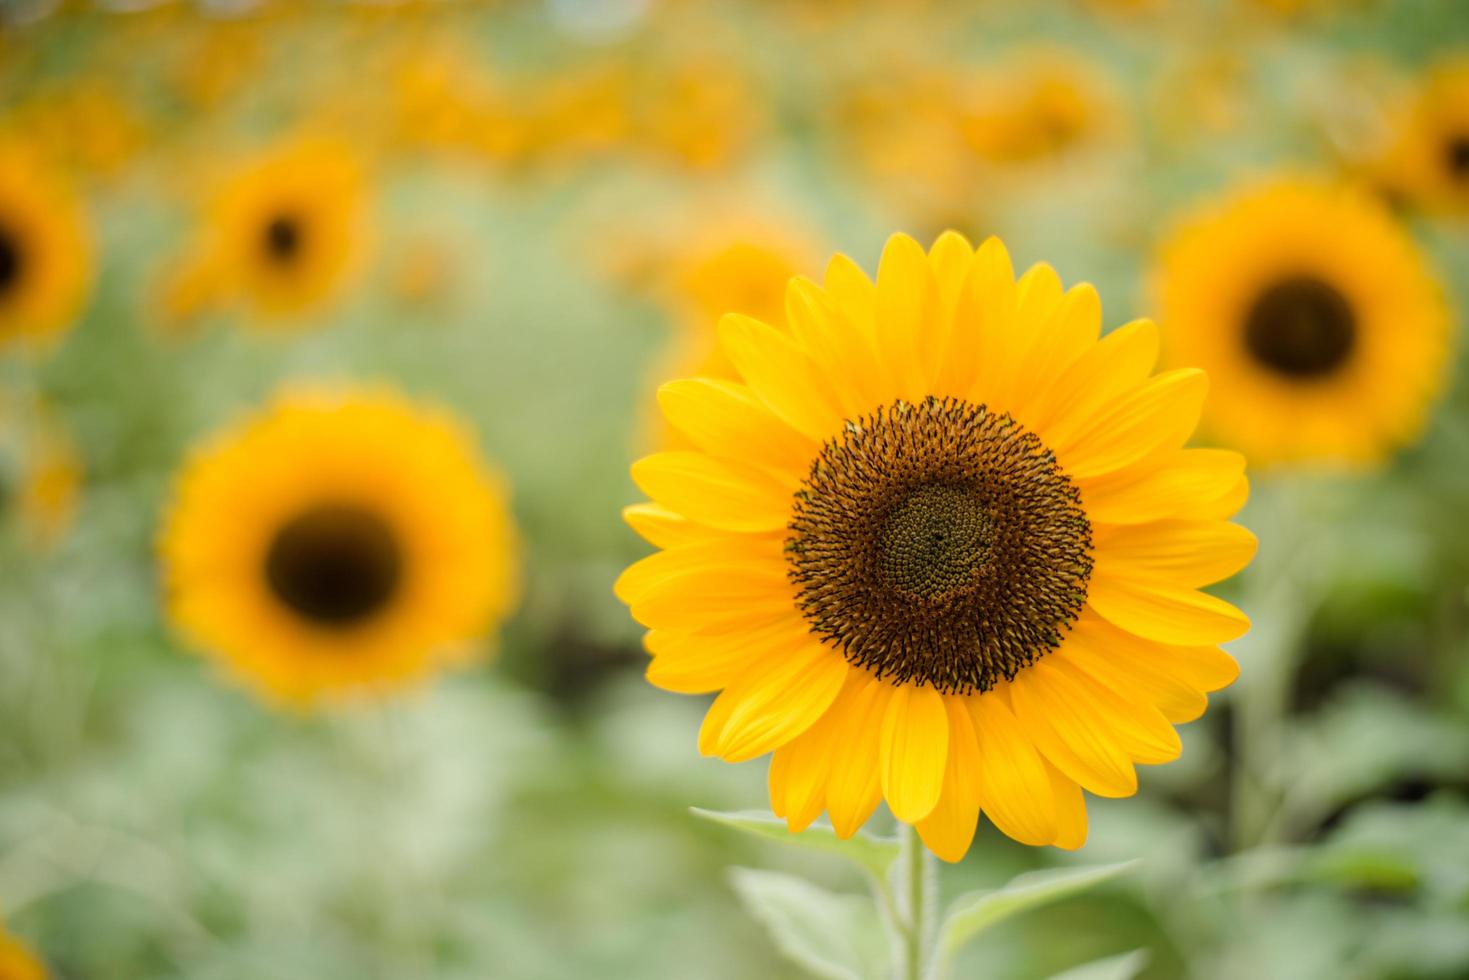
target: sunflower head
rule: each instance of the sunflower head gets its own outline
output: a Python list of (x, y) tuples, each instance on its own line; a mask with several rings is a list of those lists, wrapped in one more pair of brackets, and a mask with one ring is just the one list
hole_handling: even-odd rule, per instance
[(25, 945), (0, 928), (0, 980), (47, 980), (48, 972), (38, 957)]
[(15, 146), (0, 146), (0, 344), (54, 338), (72, 325), (84, 303), (93, 277), (93, 255), (81, 204), (74, 192), (53, 172), (28, 153)]
[(1150, 376), (1159, 338), (1151, 322), (1136, 321), (1100, 339), (1100, 305), (1089, 285), (1065, 291), (1049, 266), (1036, 266), (1016, 280), (1004, 247), (993, 238), (978, 249), (948, 232), (927, 252), (905, 235), (889, 240), (875, 284), (843, 255), (833, 260), (821, 285), (798, 276), (788, 285), (783, 326), (731, 314), (720, 325), (720, 345), (732, 374), (676, 380), (659, 390), (662, 410), (692, 448), (654, 454), (633, 465), (633, 478), (652, 500), (627, 509), (629, 523), (661, 550), (625, 571), (616, 589), (647, 632), (651, 682), (682, 693), (719, 692), (700, 732), (700, 750), (736, 762), (771, 752), (770, 789), (773, 809), (799, 830), (826, 810), (840, 835), (849, 836), (883, 800), (941, 856), (954, 861), (967, 850), (982, 810), (1006, 833), (1026, 843), (1078, 847), (1087, 832), (1081, 788), (1114, 797), (1136, 790), (1134, 764), (1168, 762), (1180, 749), (1172, 724), (1193, 719), (1236, 669), (1217, 644), (1242, 634), (1248, 623), (1237, 610), (1199, 589), (1236, 571), (1253, 555), (1254, 537), (1228, 521), (1248, 492), (1237, 453), (1183, 448), (1203, 407), (1205, 376), (1195, 369)]
[(365, 191), (362, 167), (344, 144), (312, 137), (271, 148), (242, 164), (220, 184), (205, 214), (203, 236), (194, 256), (174, 273), (167, 292), (180, 314), (213, 301), (239, 301), (270, 323), (315, 312), (340, 295), (361, 260), (365, 242)]
[(247, 684), (274, 700), (304, 706), (331, 696), (396, 688), (464, 658), (469, 645), (501, 621), (513, 605), (516, 590), (515, 539), (502, 482), (479, 458), (470, 435), (451, 417), (415, 406), (387, 390), (287, 390), (267, 409), (222, 433), (202, 449), (180, 474), (160, 542), (170, 616), (192, 643), (220, 661)]
[(1362, 191), (1315, 180), (1286, 178), (1242, 189), (1184, 222), (1162, 248), (1155, 273), (1155, 289), (1167, 332), (1168, 355), (1175, 364), (1204, 366), (1220, 389), (1207, 420), (1211, 432), (1263, 462), (1312, 459), (1365, 463), (1379, 459), (1417, 434), (1446, 367), (1449, 322), (1441, 291), (1419, 249), (1384, 206)]
[(1469, 214), (1469, 57), (1460, 57), (1436, 65), (1422, 81), (1414, 98), (1401, 114), (1397, 139), (1385, 162), (1386, 177), (1393, 190), (1419, 205), (1429, 209), (1461, 215)]

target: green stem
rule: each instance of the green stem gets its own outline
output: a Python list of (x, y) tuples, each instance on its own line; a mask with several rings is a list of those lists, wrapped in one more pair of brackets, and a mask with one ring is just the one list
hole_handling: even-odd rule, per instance
[(927, 939), (930, 928), (929, 909), (933, 882), (935, 878), (934, 858), (926, 849), (911, 825), (899, 823), (899, 834), (903, 852), (899, 862), (898, 875), (898, 890), (901, 906), (901, 917), (898, 924), (902, 940), (901, 960), (897, 974), (898, 980), (923, 980), (926, 961)]

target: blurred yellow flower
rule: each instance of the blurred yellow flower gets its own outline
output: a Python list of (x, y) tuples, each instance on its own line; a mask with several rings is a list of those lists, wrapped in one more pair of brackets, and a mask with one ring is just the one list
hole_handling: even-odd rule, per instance
[(978, 70), (966, 81), (961, 128), (969, 147), (984, 161), (1014, 167), (1026, 167), (1057, 160), (1101, 142), (1119, 130), (1121, 115), (1112, 87), (1097, 67), (1068, 51), (1048, 48), (1015, 52), (993, 66)]
[(94, 276), (92, 247), (81, 201), (70, 186), (32, 154), (14, 145), (0, 145), (0, 344), (54, 338), (73, 324), (87, 297)]
[(0, 928), (0, 980), (46, 980), (48, 973), (44, 966), (30, 949)]
[(1263, 463), (1305, 459), (1368, 464), (1415, 438), (1424, 425), (1426, 409), (1444, 382), (1450, 323), (1440, 285), (1407, 232), (1380, 202), (1357, 188), (1308, 179), (1282, 178), (1238, 190), (1186, 220), (1161, 249), (1154, 275), (1154, 289), (1165, 330), (1165, 345), (1171, 364), (1203, 367), (1215, 381), (1217, 393), (1205, 421), (1210, 433)]
[(1469, 214), (1469, 55), (1440, 63), (1427, 74), (1411, 103), (1401, 114), (1399, 132), (1382, 165), (1383, 176), (1392, 191), (1422, 208), (1464, 215)]
[(217, 435), (181, 471), (159, 541), (170, 618), (185, 637), (248, 686), (271, 701), (302, 707), (347, 695), (386, 693), (473, 658), (472, 645), (501, 622), (515, 603), (518, 579), (516, 545), (505, 485), (478, 455), (471, 433), (450, 415), (415, 405), (389, 390), (291, 389), (262, 411)]
[(166, 287), (165, 312), (172, 317), (188, 317), (209, 304), (241, 302), (268, 326), (316, 312), (339, 297), (360, 265), (367, 239), (365, 178), (360, 160), (346, 144), (325, 138), (308, 137), (284, 142), (240, 163), (217, 187), (203, 214), (199, 240), (171, 276)]
[(115, 175), (148, 145), (149, 127), (138, 109), (119, 92), (117, 85), (109, 80), (83, 76), (40, 91), (8, 110), (1, 127), (46, 158), (79, 173), (105, 177)]
[(757, 95), (752, 78), (740, 59), (707, 53), (690, 54), (666, 64), (658, 64), (639, 80), (633, 112), (633, 138), (639, 146), (661, 160), (677, 163), (699, 171), (727, 166), (750, 150), (764, 127), (763, 100)]
[(844, 159), (856, 163), (874, 193), (895, 203), (908, 218), (923, 223), (936, 219), (951, 220), (968, 212), (979, 195), (973, 155), (964, 139), (960, 77), (953, 71), (922, 65), (921, 60), (889, 55), (878, 70), (863, 69), (858, 77), (844, 84), (833, 100), (833, 123)]
[[(484, 159), (503, 161), (518, 157), (526, 148), (529, 124), (521, 101), (504, 80), (495, 77), (474, 55), (460, 50), (456, 45), (440, 42), (409, 44), (389, 66), (389, 125), (396, 145), (433, 150), (461, 150)], [(376, 104), (367, 107), (373, 114), (382, 110)]]
[(1235, 663), (1216, 646), (1248, 629), (1244, 614), (1199, 589), (1237, 572), (1255, 552), (1254, 536), (1227, 521), (1247, 497), (1243, 458), (1235, 452), (1183, 448), (1202, 409), (1207, 381), (1198, 369), (1150, 376), (1159, 338), (1151, 322), (1134, 322), (1099, 340), (1101, 304), (1090, 285), (1065, 291), (1052, 268), (1039, 264), (1016, 281), (1006, 249), (993, 238), (977, 250), (950, 232), (927, 253), (906, 235), (889, 240), (874, 284), (844, 255), (832, 260), (822, 285), (800, 277), (790, 283), (786, 329), (734, 314), (722, 320), (719, 339), (736, 377), (678, 379), (659, 390), (663, 411), (697, 448), (648, 456), (632, 466), (632, 477), (653, 502), (628, 508), (628, 522), (661, 550), (624, 571), (615, 588), (647, 633), (650, 682), (685, 694), (720, 691), (705, 717), (698, 744), (703, 753), (738, 762), (771, 752), (771, 807), (798, 831), (826, 810), (840, 836), (851, 836), (882, 800), (940, 857), (954, 862), (967, 851), (982, 809), (1003, 832), (1027, 844), (1079, 848), (1087, 835), (1082, 788), (1110, 797), (1136, 792), (1135, 763), (1167, 763), (1181, 751), (1173, 725), (1202, 715), (1207, 697), (1236, 676)]

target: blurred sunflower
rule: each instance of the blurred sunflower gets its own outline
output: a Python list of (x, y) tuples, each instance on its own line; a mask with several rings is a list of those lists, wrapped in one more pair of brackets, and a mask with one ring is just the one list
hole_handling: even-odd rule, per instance
[(1211, 206), (1183, 224), (1161, 249), (1154, 275), (1154, 289), (1165, 327), (1167, 353), (1172, 364), (1203, 366), (1216, 381), (1218, 393), (1206, 421), (1211, 432), (1262, 463), (1304, 459), (1368, 463), (1411, 440), (1423, 426), (1427, 406), (1444, 381), (1450, 325), (1444, 300), (1425, 257), (1382, 203), (1355, 188), (1288, 177), (1248, 188)]
[(160, 539), (169, 613), (179, 630), (246, 684), (272, 700), (304, 707), (336, 695), (383, 692), (404, 686), (471, 655), (467, 645), (491, 629), (510, 611), (516, 595), (515, 538), (503, 483), (479, 458), (470, 434), (452, 417), (413, 405), (391, 391), (302, 389), (285, 392), (264, 411), (223, 432), (182, 470)]
[(1408, 109), (1401, 114), (1400, 132), (1383, 165), (1386, 181), (1394, 192), (1427, 209), (1469, 215), (1469, 57), (1461, 57), (1441, 63), (1428, 74)]
[(1238, 668), (1216, 645), (1241, 635), (1249, 623), (1237, 609), (1198, 590), (1239, 570), (1254, 554), (1254, 536), (1226, 520), (1247, 496), (1243, 457), (1233, 452), (1183, 448), (1202, 407), (1207, 382), (1198, 369), (1149, 376), (1157, 348), (1157, 328), (1141, 320), (1098, 340), (1101, 305), (1090, 285), (1064, 290), (1052, 268), (1038, 264), (1016, 282), (1005, 247), (992, 238), (977, 250), (950, 232), (927, 253), (906, 235), (888, 241), (875, 285), (844, 255), (831, 261), (823, 286), (799, 277), (789, 284), (787, 330), (732, 314), (719, 334), (738, 380), (692, 378), (664, 385), (659, 401), (698, 450), (655, 454), (633, 464), (633, 478), (653, 502), (628, 508), (628, 522), (662, 551), (629, 567), (615, 588), (648, 632), (650, 682), (681, 693), (719, 691), (699, 734), (700, 751), (736, 762), (771, 752), (771, 807), (798, 831), (826, 809), (839, 835), (851, 836), (882, 800), (942, 858), (956, 861), (969, 847), (982, 809), (1002, 831), (1027, 844), (1078, 848), (1087, 834), (1082, 788), (1110, 797), (1136, 792), (1135, 763), (1166, 763), (1181, 751), (1173, 724), (1196, 718)]
[(986, 162), (1012, 167), (1027, 167), (1056, 160), (1100, 142), (1120, 126), (1120, 113), (1111, 86), (1095, 66), (1069, 51), (1045, 49), (1018, 52), (990, 69), (976, 73), (966, 86), (961, 128), (970, 149)]
[(705, 52), (686, 55), (670, 64), (659, 65), (649, 72), (633, 95), (636, 101), (632, 114), (632, 138), (636, 145), (664, 161), (680, 164), (692, 170), (710, 170), (729, 165), (752, 147), (764, 125), (763, 100), (757, 96), (753, 81), (740, 59)]
[(317, 311), (341, 295), (359, 264), (366, 236), (364, 175), (359, 160), (345, 144), (322, 138), (306, 138), (275, 146), (244, 162), (221, 184), (205, 213), (201, 241), (168, 282), (167, 309), (175, 316), (187, 316), (215, 302), (241, 301), (270, 324)]
[(892, 201), (909, 220), (927, 225), (937, 221), (964, 225), (977, 197), (973, 157), (964, 138), (960, 79), (954, 71), (936, 67), (920, 56), (897, 56), (887, 53), (878, 69), (866, 64), (832, 96), (835, 129), (842, 144), (840, 153), (843, 163), (855, 162), (875, 192)]
[(29, 948), (0, 928), (0, 980), (46, 980), (48, 974), (42, 963)]
[(93, 277), (93, 255), (82, 206), (74, 191), (54, 173), (17, 145), (0, 146), (0, 344), (53, 338), (73, 324), (86, 299)]
[(78, 77), (41, 90), (7, 111), (4, 127), (14, 133), (16, 138), (70, 169), (90, 176), (111, 177), (123, 170), (148, 145), (150, 127), (136, 104), (124, 96), (114, 78)]

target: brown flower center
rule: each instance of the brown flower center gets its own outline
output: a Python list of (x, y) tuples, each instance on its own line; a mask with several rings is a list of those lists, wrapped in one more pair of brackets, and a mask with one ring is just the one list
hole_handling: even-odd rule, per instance
[(1355, 314), (1346, 297), (1334, 286), (1314, 276), (1295, 276), (1278, 281), (1261, 292), (1246, 314), (1244, 340), (1248, 352), (1256, 361), (1276, 372), (1297, 380), (1320, 378), (1337, 370), (1348, 360), (1356, 342), (1357, 327)]
[(895, 682), (927, 683), (943, 693), (985, 691), (1056, 647), (1084, 604), (1091, 563), (1091, 534), (1078, 491), (1039, 438), (1009, 417), (959, 400), (931, 398), (916, 406), (901, 401), (848, 424), (844, 433), (823, 448), (795, 499), (786, 550), (798, 605), (814, 632), (840, 649), (849, 662)]
[(263, 249), (268, 259), (281, 265), (289, 265), (295, 260), (304, 248), (305, 240), (305, 228), (299, 217), (293, 213), (283, 212), (271, 218), (265, 226), (263, 234)]
[(1446, 142), (1444, 152), (1444, 161), (1448, 171), (1453, 179), (1463, 181), (1469, 181), (1469, 133), (1461, 133), (1453, 136)]
[(267, 553), (264, 572), (268, 584), (275, 596), (296, 613), (320, 627), (342, 627), (354, 625), (384, 610), (397, 591), (402, 577), (403, 556), (396, 535), (380, 517), (356, 506), (325, 504), (308, 509), (285, 523), (273, 538)]
[(5, 224), (0, 221), (0, 301), (15, 290), (23, 275), (25, 264), (24, 253), (20, 242), (14, 231)]

